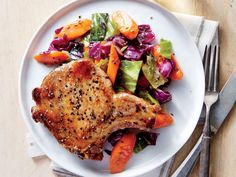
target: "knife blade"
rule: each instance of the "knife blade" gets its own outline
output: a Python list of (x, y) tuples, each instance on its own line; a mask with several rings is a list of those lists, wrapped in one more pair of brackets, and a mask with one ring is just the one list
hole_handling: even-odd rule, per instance
[[(219, 94), (219, 100), (214, 106), (210, 114), (211, 114), (211, 127), (213, 131), (213, 133), (216, 133), (224, 121), (230, 111), (234, 105), (236, 100), (236, 88), (235, 90), (236, 84), (236, 70), (235, 70), (226, 83), (222, 89)], [(175, 171), (171, 177), (188, 177), (191, 170), (195, 164), (196, 160), (199, 156), (200, 152), (200, 147), (202, 136), (201, 136), (189, 154), (181, 164)]]
[(221, 91), (219, 95), (219, 99), (218, 102), (213, 105), (211, 112), (211, 126), (212, 132), (216, 133), (217, 131), (220, 127), (235, 103), (236, 97), (236, 69), (231, 75), (229, 79), (224, 86)]

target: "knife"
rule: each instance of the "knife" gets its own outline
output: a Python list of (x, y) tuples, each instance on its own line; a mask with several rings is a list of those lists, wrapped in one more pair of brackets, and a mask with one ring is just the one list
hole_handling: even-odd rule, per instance
[[(235, 70), (226, 83), (222, 89), (219, 94), (219, 100), (214, 106), (210, 114), (211, 114), (211, 128), (213, 133), (216, 133), (224, 121), (230, 111), (234, 105), (236, 100), (236, 70)], [(200, 151), (200, 147), (202, 136), (198, 139), (198, 140), (194, 147), (189, 154), (177, 169), (173, 174), (171, 177), (186, 177), (190, 175), (191, 170), (195, 164), (198, 157), (199, 157)]]

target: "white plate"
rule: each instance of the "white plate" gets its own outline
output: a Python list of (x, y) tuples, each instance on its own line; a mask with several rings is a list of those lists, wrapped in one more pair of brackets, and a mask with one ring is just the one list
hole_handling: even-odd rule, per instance
[[(120, 0), (115, 0), (111, 1), (105, 0), (98, 1), (84, 0), (80, 0), (68, 4), (57, 11), (41, 26), (34, 36), (26, 51), (21, 68), (19, 86), (20, 104), (23, 116), (28, 128), (41, 149), (54, 161), (61, 166), (70, 171), (87, 177), (124, 176), (136, 176), (147, 172), (161, 165), (166, 161), (180, 149), (191, 135), (197, 123), (200, 113), (203, 101), (204, 91), (204, 75), (200, 56), (197, 48), (188, 33), (175, 17), (166, 10), (159, 6), (148, 1)], [(109, 156), (105, 155), (103, 162), (87, 160), (83, 161), (78, 158), (61, 147), (48, 131), (48, 130), (41, 125), (34, 122), (31, 117), (31, 107), (35, 104), (32, 99), (31, 95), (32, 89), (41, 85), (43, 78), (53, 69), (37, 63), (33, 58), (35, 54), (47, 49), (52, 38), (55, 29), (75, 20), (79, 15), (89, 18), (92, 13), (99, 12), (106, 12), (110, 13), (116, 10), (124, 10), (139, 24), (150, 24), (158, 39), (165, 38), (171, 40), (179, 63), (183, 70), (184, 74), (183, 80), (178, 82), (172, 82), (169, 89), (173, 96), (173, 99), (167, 106), (169, 112), (174, 114), (175, 121), (173, 125), (167, 128), (159, 129), (160, 135), (158, 138), (156, 146), (148, 146), (145, 150), (138, 154), (134, 154), (125, 171), (121, 173), (113, 175), (109, 174), (108, 167)]]

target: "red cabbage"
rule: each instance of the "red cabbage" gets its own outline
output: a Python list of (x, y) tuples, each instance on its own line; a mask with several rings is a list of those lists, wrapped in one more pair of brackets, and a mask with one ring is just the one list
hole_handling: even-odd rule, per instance
[(128, 43), (125, 37), (121, 35), (114, 35), (116, 36), (112, 36), (107, 39), (107, 41), (112, 41), (112, 42), (114, 45), (117, 51), (120, 56), (123, 56), (123, 53), (121, 49), (126, 46), (127, 46)]
[(134, 60), (136, 61), (141, 59), (143, 53), (144, 52), (131, 45), (125, 50), (124, 54), (124, 58), (126, 58), (128, 60)]
[(151, 90), (151, 94), (157, 99), (160, 104), (166, 103), (172, 100), (172, 94), (171, 96), (170, 92), (161, 90), (162, 89), (158, 89), (154, 90)]
[(140, 25), (138, 26), (139, 30), (137, 37), (137, 41), (138, 40), (140, 44), (150, 43), (155, 39), (155, 35), (152, 31), (150, 27), (150, 25), (144, 24), (145, 25)]
[(147, 54), (149, 53), (154, 46), (153, 44), (142, 44), (139, 46), (139, 50), (144, 53)]
[(59, 34), (63, 28), (64, 27), (59, 27), (61, 28), (58, 28), (55, 30), (55, 34)]
[(88, 53), (90, 58), (97, 59), (101, 59), (101, 53), (100, 46), (101, 46), (100, 42), (90, 42), (89, 48), (89, 52)]
[(78, 45), (80, 46), (84, 44), (77, 42), (68, 42), (66, 39), (66, 37), (62, 38), (54, 38), (50, 44), (49, 49), (48, 47), (48, 51), (60, 51), (64, 50), (65, 51), (69, 51), (73, 48), (77, 47)]
[(101, 56), (102, 59), (108, 58), (110, 53), (111, 42), (106, 42), (106, 43), (100, 46)]
[(112, 39), (113, 44), (121, 49), (122, 48), (127, 45), (127, 41), (126, 41), (124, 36), (114, 36), (113, 41)]
[(110, 52), (111, 42), (106, 42), (105, 44), (101, 44), (101, 42), (90, 42), (89, 49), (89, 57), (95, 59), (104, 59), (109, 57)]
[(68, 42), (65, 38), (54, 38), (50, 44), (49, 48), (47, 49), (50, 51), (61, 51), (68, 47), (69, 43)]
[(115, 132), (110, 135), (108, 139), (108, 142), (113, 146), (120, 140), (125, 133), (125, 130), (119, 130)]
[(168, 78), (173, 68), (173, 66), (170, 60), (166, 59), (160, 64), (159, 64), (158, 68), (160, 73), (161, 73), (163, 77)]
[(84, 44), (82, 43), (74, 42), (72, 43), (71, 41), (71, 46), (75, 46), (70, 50), (70, 56), (72, 60), (76, 60), (76, 59), (84, 57), (83, 53), (84, 51)]

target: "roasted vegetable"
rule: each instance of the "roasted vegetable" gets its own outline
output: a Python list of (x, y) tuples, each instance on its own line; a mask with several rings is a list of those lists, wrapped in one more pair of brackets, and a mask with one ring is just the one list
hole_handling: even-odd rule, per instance
[(172, 54), (171, 57), (171, 59), (174, 63), (175, 67), (174, 68), (170, 74), (170, 78), (173, 80), (181, 80), (183, 77), (183, 73), (176, 59), (174, 54)]
[(172, 46), (171, 42), (167, 40), (161, 39), (160, 42), (160, 54), (164, 57), (170, 59), (171, 59), (172, 47)]
[(98, 61), (97, 66), (101, 68), (104, 72), (107, 72), (108, 65), (108, 61), (110, 60), (107, 59), (100, 59), (102, 60)]
[(144, 90), (139, 90), (137, 94), (138, 94), (138, 96), (144, 99), (149, 102), (149, 103), (154, 104), (160, 105), (158, 101), (150, 95), (148, 91)]
[(156, 65), (155, 59), (151, 56), (147, 56), (147, 60), (145, 64), (142, 67), (142, 69), (143, 73), (153, 88), (156, 89), (160, 86), (164, 84), (166, 81), (160, 73), (157, 68)]
[(158, 133), (146, 132), (141, 132), (137, 134), (136, 137), (136, 141), (135, 145), (134, 150), (135, 153), (139, 153), (141, 151), (149, 145), (156, 145), (156, 141), (159, 134)]
[(138, 25), (139, 31), (137, 37), (137, 41), (138, 39), (139, 43), (143, 44), (146, 43), (150, 43), (155, 39), (155, 35), (152, 31), (150, 25), (145, 24), (143, 25)]
[(134, 45), (129, 45), (125, 51), (124, 54), (124, 58), (128, 60), (132, 60), (136, 61), (141, 59), (143, 52), (138, 49), (139, 48), (132, 46)]
[(92, 15), (92, 26), (90, 32), (90, 41), (100, 41), (104, 40), (106, 34), (107, 24), (109, 16), (108, 13), (95, 13), (93, 14)]
[(109, 38), (110, 37), (115, 35), (119, 35), (120, 33), (117, 26), (118, 26), (113, 20), (109, 19), (108, 18), (106, 29), (106, 34), (105, 39)]
[(173, 123), (173, 119), (172, 116), (166, 113), (158, 113), (156, 119), (155, 123), (154, 128), (159, 128), (168, 126), (172, 124)]
[(136, 38), (138, 34), (139, 28), (138, 30), (138, 25), (136, 23), (129, 15), (122, 11), (117, 11), (112, 14), (112, 19), (118, 26), (119, 31), (127, 38), (131, 40)]
[(146, 88), (150, 85), (148, 81), (144, 75), (140, 75), (142, 76), (139, 76), (138, 83), (138, 85), (142, 88)]
[(157, 90), (152, 90), (151, 92), (152, 94), (160, 104), (167, 103), (167, 102), (171, 101), (172, 97), (170, 93), (168, 91), (164, 91), (160, 89), (155, 89)]
[(134, 93), (135, 92), (138, 79), (142, 64), (142, 61), (135, 61), (121, 60), (120, 71), (121, 76), (120, 81), (123, 87), (128, 90), (132, 93)]
[(90, 42), (90, 44), (88, 48), (89, 48), (88, 55), (89, 57), (94, 59), (99, 60), (101, 59), (101, 52), (100, 48), (101, 44), (100, 42)]
[(129, 133), (130, 134), (126, 134), (117, 142), (112, 151), (110, 159), (110, 166), (109, 166), (111, 174), (112, 173), (118, 173), (124, 170), (125, 167), (132, 155), (136, 140), (136, 138), (135, 134)]
[(69, 24), (65, 26), (59, 31), (60, 30), (56, 31), (54, 37), (66, 38), (66, 40), (70, 41), (75, 39), (83, 35), (90, 30), (91, 26), (91, 20), (87, 19), (83, 19), (85, 20), (79, 20), (73, 23)]
[(83, 55), (84, 49), (84, 44), (82, 43), (74, 42), (74, 46), (73, 47), (70, 51), (70, 56), (71, 60), (76, 60), (80, 58), (82, 58), (85, 56)]
[(111, 44), (110, 53), (108, 65), (107, 72), (108, 75), (113, 84), (114, 85), (118, 71), (119, 70), (120, 60), (116, 50), (113, 44)]
[(126, 132), (125, 129), (121, 129), (123, 130), (119, 130), (115, 132), (114, 132), (109, 136), (108, 141), (112, 146), (115, 146), (118, 141), (123, 137)]
[(34, 56), (34, 59), (41, 63), (50, 65), (59, 64), (66, 62), (68, 62), (70, 60), (70, 56), (68, 52), (66, 51), (45, 51), (47, 52), (43, 52)]

